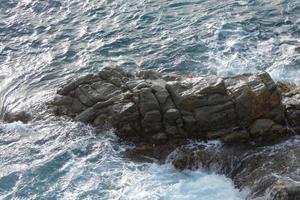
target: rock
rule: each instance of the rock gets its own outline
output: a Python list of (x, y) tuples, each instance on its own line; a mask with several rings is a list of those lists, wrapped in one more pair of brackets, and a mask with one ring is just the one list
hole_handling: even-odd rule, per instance
[(178, 81), (182, 80), (182, 75), (176, 74), (165, 74), (164, 76), (163, 74), (163, 79), (166, 81)]
[(195, 133), (196, 131), (197, 133), (197, 122), (195, 118), (191, 115), (185, 115), (181, 118), (183, 118), (184, 124), (184, 129), (185, 129), (189, 136), (194, 137)]
[(53, 103), (56, 105), (69, 105), (73, 103), (73, 98), (69, 96), (56, 95), (54, 98)]
[[(141, 71), (135, 75), (129, 73), (118, 67), (103, 67), (98, 75), (90, 74), (73, 81), (58, 91), (59, 95), (54, 98), (53, 105), (58, 114), (68, 115), (79, 121), (91, 123), (95, 125), (109, 124), (116, 129), (118, 135), (124, 137), (139, 137), (147, 141), (151, 141), (152, 136), (164, 132), (168, 138), (194, 138), (205, 139), (218, 136), (211, 136), (209, 133), (237, 127), (247, 130), (254, 129), (257, 124), (252, 125), (256, 120), (263, 119), (270, 120), (279, 125), (285, 126), (285, 105), (281, 105), (281, 96), (274, 82), (267, 73), (247, 74), (224, 79), (216, 76), (196, 77), (189, 75), (175, 76), (167, 78), (156, 71), (147, 70)], [(249, 140), (258, 141), (266, 137), (269, 141), (275, 135), (281, 136), (280, 132), (285, 132), (277, 126), (274, 130), (270, 129), (257, 133), (251, 133)], [(222, 139), (225, 141), (244, 141), (247, 136), (237, 132), (233, 132)], [(294, 109), (287, 112), (291, 123), (298, 123), (298, 111)], [(294, 108), (294, 96), (292, 100), (286, 100), (288, 108)], [(224, 136), (219, 134), (219, 138)]]
[(174, 108), (175, 106), (170, 98), (170, 96), (168, 92), (165, 88), (161, 86), (155, 85), (151, 87), (154, 95), (155, 95), (156, 98), (161, 107), (163, 112), (164, 112), (169, 109)]
[(167, 110), (164, 115), (164, 119), (165, 123), (176, 125), (176, 120), (181, 118), (181, 115), (179, 110), (177, 109), (173, 108), (168, 110)]
[(219, 130), (221, 131), (211, 131), (207, 132), (206, 137), (208, 140), (220, 139), (219, 138), (222, 140), (222, 136), (223, 138), (226, 134), (230, 134), (230, 132), (223, 130)]
[(245, 143), (251, 141), (249, 140), (250, 136), (249, 132), (245, 130), (241, 130), (243, 131), (235, 131), (231, 133), (225, 135), (221, 137), (221, 141), (227, 144), (241, 143)]
[(251, 127), (250, 130), (251, 135), (262, 135), (266, 133), (271, 130), (272, 126), (275, 125), (274, 121), (273, 121), (269, 119), (259, 119), (258, 121), (257, 119)]
[(213, 104), (218, 102), (207, 101), (207, 96), (211, 94), (213, 95), (218, 94), (225, 95), (226, 92), (223, 80), (214, 76), (202, 78), (190, 78), (183, 81), (176, 81), (167, 83), (166, 88), (171, 95), (174, 100), (177, 107), (183, 109), (187, 111), (191, 111), (196, 108)]
[(121, 68), (116, 66), (114, 67), (106, 67), (102, 68), (98, 75), (99, 75), (99, 77), (103, 80), (111, 80), (109, 79), (113, 77), (115, 78), (119, 78), (121, 79), (127, 76), (127, 73)]
[(284, 94), (283, 103), (286, 108), (286, 117), (290, 126), (294, 129), (297, 134), (299, 132), (297, 131), (300, 127), (300, 87), (298, 86), (293, 86), (293, 89), (289, 90), (288, 93), (286, 93)]
[(66, 95), (70, 93), (71, 91), (76, 89), (76, 86), (74, 82), (71, 82), (67, 84), (62, 88), (57, 91), (57, 94), (62, 95)]
[(18, 121), (20, 121), (24, 123), (28, 123), (31, 119), (31, 115), (28, 113), (24, 111), (18, 111), (16, 112), (8, 112), (4, 114), (4, 121), (10, 123)]
[(232, 179), (236, 186), (242, 190), (245, 189), (248, 191), (246, 199), (290, 200), (299, 199), (300, 189), (299, 183), (300, 179), (299, 169), (300, 163), (300, 147), (299, 138), (292, 138), (289, 140), (278, 144), (256, 148), (257, 147), (247, 144), (239, 145), (235, 142), (234, 145), (222, 145), (219, 143), (204, 143), (182, 146), (173, 153), (173, 158), (172, 163), (178, 170), (191, 169), (198, 169), (212, 171), (216, 173), (224, 174)]
[(193, 168), (194, 166), (192, 165), (196, 164), (194, 156), (194, 152), (192, 150), (185, 148), (187, 149), (184, 148), (177, 150), (175, 159), (172, 160), (172, 163), (174, 167), (180, 170), (189, 169)]
[(75, 94), (79, 101), (84, 105), (88, 107), (93, 106), (99, 99), (100, 101), (101, 96), (99, 95), (98, 94), (90, 85), (86, 84), (85, 85), (81, 85), (77, 88), (76, 89)]
[(161, 122), (162, 118), (161, 120), (162, 117), (160, 111), (156, 110), (152, 110), (154, 111), (150, 111), (146, 113), (144, 118), (143, 121), (151, 123), (152, 122)]
[[(162, 75), (157, 72), (149, 70), (142, 71), (137, 74), (126, 72), (121, 68), (115, 67), (104, 67), (97, 75), (91, 74), (70, 82), (60, 89), (51, 106), (61, 115), (68, 115), (76, 120), (98, 126), (106, 125), (114, 128), (117, 135), (123, 139), (134, 142), (137, 146), (131, 153), (131, 157), (142, 158), (152, 156), (160, 161), (165, 159), (170, 152), (177, 149), (170, 157), (174, 156), (173, 165), (179, 169), (195, 169), (201, 167), (202, 169), (213, 170), (232, 178), (237, 187), (251, 190), (246, 199), (299, 199), (299, 182), (300, 150), (299, 141), (292, 137), (285, 143), (286, 136), (291, 136), (290, 132), (298, 133), (300, 129), (300, 90), (298, 86), (294, 86), (286, 90), (281, 86), (275, 84), (268, 73), (244, 74), (235, 77), (221, 78), (216, 76), (196, 77), (189, 75)], [(189, 141), (185, 139), (198, 139), (203, 141), (187, 146), (180, 146)], [(222, 142), (211, 142), (206, 140), (218, 139)], [(289, 177), (288, 182), (281, 177)]]
[(272, 110), (268, 113), (261, 117), (264, 118), (270, 119), (272, 120), (276, 123), (278, 124), (285, 125), (286, 121), (286, 117), (285, 113), (286, 109), (285, 105), (281, 105), (277, 107)]
[(108, 124), (109, 119), (106, 118), (108, 117), (104, 114), (101, 114), (99, 115), (94, 119), (93, 124), (96, 126), (104, 126), (107, 122)]
[(270, 195), (270, 199), (273, 200), (299, 200), (300, 198), (300, 185), (288, 179), (283, 180), (281, 179), (282, 180), (277, 180), (271, 187), (268, 192)]
[(281, 125), (277, 124), (275, 124), (275, 122), (269, 119), (258, 119), (260, 120), (256, 120), (254, 124), (251, 126), (250, 131), (251, 137), (255, 139), (253, 140), (259, 143), (272, 142), (284, 137), (288, 135), (287, 129)]
[(82, 112), (75, 117), (75, 120), (78, 121), (86, 123), (90, 122), (94, 120), (96, 116), (96, 109), (95, 111), (93, 107), (91, 107), (87, 109)]
[(120, 94), (121, 92), (121, 90), (117, 87), (114, 85), (110, 83), (106, 83), (101, 81), (97, 82), (96, 82), (92, 84), (91, 83), (91, 88), (93, 88), (94, 89), (96, 93), (94, 94), (94, 98), (99, 98), (98, 101), (104, 101), (109, 99), (116, 95)]
[(112, 99), (114, 98), (110, 99), (106, 101), (97, 102), (94, 106), (93, 104), (93, 107), (96, 111), (97, 110), (101, 109), (106, 108), (114, 103), (114, 99)]
[(152, 143), (157, 144), (162, 144), (166, 143), (168, 139), (167, 135), (163, 132), (160, 132), (156, 134), (151, 137), (152, 141), (151, 139)]
[(207, 106), (199, 108), (195, 110), (195, 118), (197, 122), (197, 126), (199, 131), (209, 131), (222, 129), (236, 126), (236, 117), (233, 102), (229, 102), (225, 104), (221, 104), (213, 106)]
[(166, 126), (165, 124), (165, 130), (168, 135), (173, 135), (173, 136), (177, 134), (178, 134), (177, 126), (175, 125), (171, 125), (167, 124)]
[(130, 80), (126, 82), (126, 84), (129, 90), (133, 91), (137, 91), (143, 88), (149, 88), (151, 85), (147, 82), (144, 80), (137, 80), (133, 79), (135, 80)]
[(288, 109), (287, 112), (287, 118), (289, 122), (289, 124), (293, 127), (300, 127), (300, 110), (298, 110)]
[(142, 88), (144, 89), (141, 89), (139, 94), (140, 98), (140, 110), (142, 115), (144, 116), (146, 112), (154, 110), (160, 110), (160, 107), (154, 95), (150, 89)]
[(282, 138), (287, 135), (287, 133), (286, 129), (282, 126), (278, 124), (275, 124), (275, 122), (269, 119), (259, 119), (258, 121), (257, 119), (251, 127), (250, 130), (251, 137), (255, 139), (253, 140), (258, 143), (266, 143), (275, 141), (278, 139)]
[(235, 103), (236, 111), (240, 125), (245, 127), (249, 126), (252, 122), (261, 117), (267, 114), (277, 107), (281, 105), (281, 94), (277, 89), (275, 84), (267, 73), (261, 73), (253, 75), (251, 74), (246, 74), (227, 79), (225, 80), (225, 84), (227, 89), (232, 97)]
[(70, 108), (67, 106), (66, 106), (70, 112), (75, 113), (79, 113), (83, 111), (88, 108), (88, 107), (83, 104), (78, 100), (80, 99), (74, 98), (73, 100)]
[(155, 71), (149, 70), (142, 70), (140, 71), (135, 75), (142, 79), (149, 79), (151, 80), (162, 79), (162, 75), (159, 73)]

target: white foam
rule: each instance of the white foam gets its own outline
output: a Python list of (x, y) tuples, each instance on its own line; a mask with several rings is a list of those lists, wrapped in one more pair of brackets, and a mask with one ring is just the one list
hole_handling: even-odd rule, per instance
[(120, 179), (121, 189), (118, 193), (112, 193), (111, 199), (136, 200), (145, 199), (154, 200), (158, 199), (171, 200), (214, 200), (218, 199), (229, 200), (240, 200), (245, 198), (244, 194), (238, 191), (234, 186), (231, 180), (223, 176), (214, 174), (209, 174), (200, 170), (196, 171), (185, 170), (181, 172), (176, 170), (171, 164), (167, 164), (160, 166), (152, 163), (146, 171), (136, 171), (133, 173), (126, 174), (126, 181), (123, 180), (125, 176)]

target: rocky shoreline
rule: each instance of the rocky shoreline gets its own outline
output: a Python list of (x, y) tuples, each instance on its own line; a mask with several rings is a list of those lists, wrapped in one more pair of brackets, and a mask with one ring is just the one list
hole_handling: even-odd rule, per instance
[[(56, 115), (67, 115), (78, 121), (102, 127), (107, 125), (115, 129), (118, 136), (127, 141), (134, 141), (138, 148), (128, 152), (128, 157), (151, 157), (164, 161), (169, 153), (175, 151), (172, 162), (177, 169), (191, 169), (202, 167), (209, 170), (217, 166), (218, 172), (226, 175), (231, 178), (240, 189), (250, 188), (248, 199), (255, 199), (289, 200), (300, 199), (300, 145), (284, 145), (287, 141), (296, 140), (294, 135), (299, 133), (300, 121), (300, 92), (299, 87), (282, 84), (276, 84), (266, 72), (254, 74), (245, 74), (233, 77), (225, 78), (215, 76), (195, 77), (189, 75), (171, 74), (162, 74), (149, 70), (140, 71), (136, 73), (129, 73), (118, 67), (105, 67), (97, 74), (91, 74), (68, 83), (59, 90), (50, 105)], [(187, 139), (195, 139), (203, 141), (218, 140), (222, 145), (216, 146), (196, 145), (191, 148), (187, 144)]]

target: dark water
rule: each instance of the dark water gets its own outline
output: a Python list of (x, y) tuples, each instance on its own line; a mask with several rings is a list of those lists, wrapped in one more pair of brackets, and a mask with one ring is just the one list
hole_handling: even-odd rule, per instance
[(27, 110), (33, 114), (34, 120), (26, 125), (19, 122), (11, 124), (0, 123), (0, 198), (5, 199), (163, 199), (225, 199), (230, 200), (243, 199), (243, 193), (238, 192), (229, 180), (224, 177), (199, 171), (195, 172), (178, 172), (169, 165), (160, 166), (153, 164), (134, 163), (123, 158), (120, 154), (127, 146), (117, 144), (113, 133), (101, 133), (88, 126), (74, 123), (66, 119), (57, 119), (47, 112), (44, 103), (52, 97), (56, 89), (67, 79), (96, 71), (106, 65), (119, 65), (130, 70), (149, 68), (164, 72), (181, 71), (204, 75), (209, 74), (230, 75), (261, 70), (267, 70), (275, 80), (300, 83), (300, 0), (245, 0), (241, 1), (225, 0), (180, 1), (154, 0), (85, 0), (0, 0), (0, 103), (1, 117), (5, 111)]

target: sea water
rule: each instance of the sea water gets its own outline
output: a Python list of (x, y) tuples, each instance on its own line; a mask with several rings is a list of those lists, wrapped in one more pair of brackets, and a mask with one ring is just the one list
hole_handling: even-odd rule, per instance
[(127, 70), (152, 69), (165, 73), (172, 72), (181, 72), (202, 75), (214, 74), (224, 76), (266, 70), (277, 81), (300, 83), (300, 0), (173, 0), (84, 0), (0, 0), (0, 118), (5, 112), (23, 110), (32, 114), (33, 120), (27, 124), (16, 122), (9, 124), (0, 121), (0, 199), (128, 199), (171, 200), (175, 199), (232, 200), (245, 199), (245, 192), (235, 188), (231, 180), (221, 175), (199, 169), (195, 171), (178, 171), (170, 164), (163, 164), (134, 162), (123, 156), (123, 152), (131, 146), (119, 142), (113, 131), (102, 131), (80, 123), (76, 123), (65, 117), (55, 117), (47, 109), (46, 102), (52, 99), (55, 92), (66, 80), (97, 71), (103, 66), (118, 65)]

